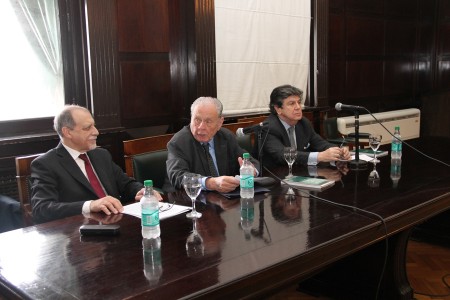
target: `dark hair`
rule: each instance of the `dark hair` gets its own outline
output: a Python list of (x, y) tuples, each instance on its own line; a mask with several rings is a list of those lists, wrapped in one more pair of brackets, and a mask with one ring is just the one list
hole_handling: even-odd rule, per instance
[(291, 85), (283, 85), (275, 88), (273, 90), (270, 95), (270, 102), (269, 106), (270, 108), (270, 112), (275, 115), (277, 114), (276, 109), (275, 111), (275, 106), (280, 107), (282, 107), (283, 101), (285, 99), (289, 97), (294, 95), (299, 97), (301, 102), (303, 99), (303, 91)]

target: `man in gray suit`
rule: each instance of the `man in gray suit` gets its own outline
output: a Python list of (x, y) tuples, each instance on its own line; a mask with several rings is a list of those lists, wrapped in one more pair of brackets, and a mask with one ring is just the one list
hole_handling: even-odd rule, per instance
[[(68, 105), (54, 118), (54, 127), (61, 140), (58, 146), (34, 160), (31, 165), (31, 180), (32, 184), (31, 199), (33, 218), (35, 222), (40, 223), (83, 213), (98, 212), (103, 212), (107, 215), (122, 213), (123, 209), (122, 202), (139, 200), (143, 193), (143, 185), (126, 175), (121, 168), (112, 161), (112, 157), (106, 149), (97, 148), (96, 139), (99, 134), (92, 115), (86, 108), (74, 105)], [(157, 194), (157, 198), (161, 199), (161, 195)], [(88, 155), (83, 157), (82, 153)]]
[[(203, 175), (202, 182), (203, 189), (208, 190), (213, 190), (221, 192), (230, 192), (239, 186), (239, 180), (233, 176), (239, 175), (239, 169), (242, 164), (242, 156), (246, 151), (239, 147), (235, 135), (227, 129), (221, 127), (224, 120), (222, 113), (223, 108), (222, 104), (218, 99), (210, 97), (200, 97), (191, 104), (191, 119), (190, 124), (186, 126), (174, 135), (168, 144), (167, 174), (170, 182), (173, 187), (178, 188), (182, 188), (182, 181), (184, 173), (195, 173)], [(252, 158), (253, 165), (257, 168), (259, 167), (258, 161)], [(253, 174), (257, 175), (256, 168)]]
[(341, 159), (347, 160), (351, 158), (347, 148), (339, 148), (323, 139), (320, 135), (315, 132), (310, 122), (302, 114), (302, 102), (303, 92), (299, 89), (290, 85), (284, 85), (275, 88), (270, 95), (270, 111), (271, 113), (267, 119), (268, 124), (265, 130), (267, 137), (263, 147), (265, 162), (268, 167), (276, 165), (287, 165), (282, 152), (285, 147), (295, 147), (297, 150), (297, 156), (296, 163), (307, 165), (316, 165), (320, 162), (332, 162)]

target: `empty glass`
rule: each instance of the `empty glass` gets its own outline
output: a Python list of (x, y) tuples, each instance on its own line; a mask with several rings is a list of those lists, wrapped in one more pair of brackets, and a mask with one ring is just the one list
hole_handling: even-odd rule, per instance
[(195, 206), (195, 201), (201, 190), (201, 176), (198, 174), (190, 173), (186, 173), (183, 178), (183, 186), (188, 196), (191, 198), (192, 202), (192, 211), (187, 214), (186, 213), (186, 217), (191, 218), (199, 218), (203, 215), (201, 213), (196, 211)]

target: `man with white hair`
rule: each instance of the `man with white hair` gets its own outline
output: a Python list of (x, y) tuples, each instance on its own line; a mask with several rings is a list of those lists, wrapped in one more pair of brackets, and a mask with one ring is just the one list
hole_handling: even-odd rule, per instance
[[(246, 151), (239, 146), (235, 135), (227, 129), (221, 127), (224, 120), (222, 113), (223, 108), (222, 104), (218, 99), (210, 97), (200, 97), (191, 104), (191, 119), (190, 123), (175, 134), (168, 144), (167, 172), (169, 180), (173, 187), (178, 188), (182, 188), (182, 181), (184, 173), (196, 173), (203, 176), (202, 181), (203, 189), (217, 191), (224, 193), (232, 191), (239, 186), (239, 180), (234, 177), (239, 174), (239, 169), (242, 164), (242, 156)], [(257, 168), (259, 167), (259, 162), (251, 157), (252, 164)], [(254, 174), (257, 175), (256, 168)]]

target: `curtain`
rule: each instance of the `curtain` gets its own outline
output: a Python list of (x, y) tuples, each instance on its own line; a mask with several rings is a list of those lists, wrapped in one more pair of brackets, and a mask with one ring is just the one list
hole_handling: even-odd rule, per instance
[(19, 19), (20, 20), (26, 19), (26, 22), (21, 22), (24, 31), (32, 47), (48, 68), (55, 74), (61, 73), (62, 64), (61, 57), (61, 49), (59, 37), (59, 32), (58, 9), (57, 0), (11, 0), (14, 7), (20, 7), (21, 10), (15, 9)]
[(285, 0), (281, 1), (265, 0), (215, 0), (215, 9), (217, 92), (218, 98), (224, 103), (224, 115), (269, 112), (269, 97), (272, 90), (277, 86), (284, 84), (291, 84), (303, 90), (305, 95), (308, 81), (310, 28), (311, 18), (311, 4), (309, 0)]

